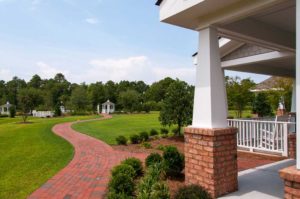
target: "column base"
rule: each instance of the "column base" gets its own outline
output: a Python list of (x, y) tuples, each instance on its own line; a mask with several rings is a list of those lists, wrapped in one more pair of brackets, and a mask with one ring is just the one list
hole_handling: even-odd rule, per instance
[(288, 136), (288, 157), (292, 159), (296, 159), (296, 133), (289, 133)]
[(210, 129), (206, 129), (189, 127), (185, 129), (185, 178), (186, 184), (197, 184), (208, 190), (208, 191), (212, 196), (214, 198), (233, 192), (238, 190), (238, 179), (237, 156), (237, 145), (236, 138), (237, 128)]
[(285, 194), (284, 198), (287, 199), (300, 198), (300, 170), (296, 169), (296, 167), (295, 166), (291, 166), (283, 169), (279, 171), (280, 175), (280, 176), (284, 181), (284, 188)]

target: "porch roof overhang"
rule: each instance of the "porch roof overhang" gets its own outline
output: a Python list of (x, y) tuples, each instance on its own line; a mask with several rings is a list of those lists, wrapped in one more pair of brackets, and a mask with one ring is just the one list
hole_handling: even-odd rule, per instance
[[(220, 46), (220, 53), (222, 60), (222, 68), (229, 70), (279, 76), (291, 77), (295, 77), (296, 27), (296, 0), (253, 0), (249, 1), (241, 0), (222, 0), (222, 4), (217, 0), (201, 0), (179, 1), (165, 0), (160, 3), (160, 18), (163, 22), (190, 29), (198, 31), (209, 26), (213, 26), (217, 28), (219, 36), (232, 40), (224, 45)], [(245, 44), (262, 47), (270, 50), (267, 52), (238, 58), (229, 60), (222, 59)]]

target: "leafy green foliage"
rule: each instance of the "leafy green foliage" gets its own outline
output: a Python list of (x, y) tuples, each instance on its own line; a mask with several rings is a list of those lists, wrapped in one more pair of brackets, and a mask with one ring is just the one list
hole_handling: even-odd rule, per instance
[(125, 193), (117, 193), (113, 191), (112, 191), (108, 193), (107, 198), (108, 199), (133, 199), (133, 197), (128, 195)]
[(118, 175), (121, 174), (126, 174), (132, 178), (134, 178), (138, 175), (137, 174), (135, 170), (131, 165), (127, 164), (121, 164), (116, 166), (112, 169), (111, 174), (112, 174), (112, 178), (113, 178)]
[(181, 173), (184, 168), (185, 163), (184, 160), (184, 155), (180, 153), (176, 147), (172, 146), (166, 146), (163, 153), (163, 159), (166, 169), (166, 173), (171, 176), (174, 175)]
[(235, 78), (230, 77), (226, 77), (226, 87), (227, 91), (228, 105), (230, 109), (233, 109), (237, 111), (236, 114), (238, 118), (241, 118), (242, 114), (242, 113), (247, 105), (251, 105), (252, 102), (254, 98), (254, 95), (250, 90), (255, 84), (252, 80), (248, 79), (244, 79), (242, 80), (238, 77), (233, 77)]
[(173, 83), (172, 82), (167, 90), (165, 98), (163, 102), (162, 110), (161, 110), (159, 119), (162, 125), (168, 125), (177, 124), (178, 128), (178, 132), (180, 132), (181, 127), (182, 127), (191, 123), (192, 118), (193, 98), (193, 87), (190, 86), (186, 83), (177, 79)]
[(153, 148), (152, 147), (152, 145), (148, 142), (145, 142), (141, 143), (141, 146), (147, 149)]
[(157, 182), (152, 186), (152, 190), (150, 194), (150, 199), (170, 199), (170, 194), (168, 185), (164, 182)]
[(9, 110), (9, 114), (10, 118), (15, 118), (16, 114), (16, 109), (14, 105), (10, 107)]
[(178, 189), (178, 190), (175, 194), (175, 199), (210, 199), (212, 198), (208, 192), (203, 188), (197, 185), (187, 185), (189, 186), (184, 186)]
[(166, 135), (169, 133), (169, 130), (165, 128), (161, 128), (161, 134)]
[(121, 193), (128, 195), (132, 195), (134, 190), (134, 182), (132, 177), (125, 173), (119, 173), (119, 174), (112, 177), (110, 181), (108, 187), (109, 185), (109, 190), (110, 192)]
[(125, 111), (134, 112), (136, 110), (139, 103), (139, 97), (140, 97), (138, 92), (134, 90), (128, 90), (120, 93), (119, 98), (119, 100), (118, 98), (120, 104), (123, 108)]
[(117, 144), (120, 145), (126, 145), (128, 140), (125, 136), (118, 136), (116, 139)]
[(121, 164), (123, 164), (130, 165), (135, 171), (136, 172), (136, 176), (141, 176), (143, 173), (143, 168), (142, 163), (139, 159), (135, 158), (128, 158), (121, 162)]
[(160, 163), (161, 163), (163, 159), (162, 160), (162, 156), (158, 153), (152, 153), (146, 158), (145, 163), (146, 167), (149, 167), (155, 164)]
[(149, 134), (147, 132), (143, 131), (144, 132), (140, 132), (139, 135), (141, 141), (144, 142), (149, 140)]
[(135, 134), (134, 134), (130, 136), (130, 140), (132, 144), (137, 144), (141, 142), (140, 137), (139, 135)]
[(253, 105), (253, 112), (258, 114), (259, 117), (270, 116), (273, 114), (272, 111), (272, 109), (267, 99), (267, 97), (266, 93), (258, 93), (256, 97), (255, 98)]
[(54, 116), (57, 117), (61, 116), (62, 114), (60, 107), (60, 106), (58, 103), (55, 107), (54, 112)]
[(153, 129), (151, 129), (150, 134), (152, 136), (158, 135), (158, 134), (157, 130)]

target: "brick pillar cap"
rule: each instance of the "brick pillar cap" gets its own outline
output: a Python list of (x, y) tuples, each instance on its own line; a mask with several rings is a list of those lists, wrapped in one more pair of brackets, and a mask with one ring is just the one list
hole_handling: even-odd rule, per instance
[(294, 182), (300, 183), (300, 170), (297, 169), (296, 166), (290, 166), (292, 167), (288, 167), (283, 169), (279, 171), (280, 175), (280, 176), (282, 179)]
[(224, 128), (211, 128), (213, 129), (206, 128), (188, 127), (187, 126), (184, 130), (185, 134), (194, 134), (210, 136), (216, 136), (227, 135), (236, 134), (237, 132), (237, 128), (230, 127)]

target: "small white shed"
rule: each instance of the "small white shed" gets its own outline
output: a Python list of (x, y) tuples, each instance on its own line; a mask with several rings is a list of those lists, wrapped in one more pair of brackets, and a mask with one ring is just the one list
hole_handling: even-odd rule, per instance
[[(115, 110), (115, 104), (111, 102), (109, 101), (111, 100), (107, 100), (106, 102), (102, 104), (102, 109), (101, 113), (109, 114), (114, 112)], [(100, 113), (100, 107), (98, 104), (98, 113)]]
[(9, 111), (10, 107), (14, 106), (12, 105), (8, 102), (5, 104), (0, 106), (0, 115), (9, 115)]

